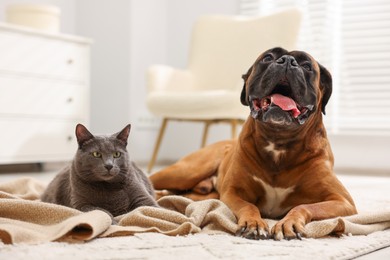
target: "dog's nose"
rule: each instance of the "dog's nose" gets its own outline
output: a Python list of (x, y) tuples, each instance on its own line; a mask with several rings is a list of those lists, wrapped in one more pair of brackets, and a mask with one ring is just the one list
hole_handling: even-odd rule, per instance
[(277, 63), (282, 65), (285, 64), (290, 65), (294, 67), (298, 66), (298, 64), (294, 57), (290, 55), (284, 55), (275, 61), (277, 62)]

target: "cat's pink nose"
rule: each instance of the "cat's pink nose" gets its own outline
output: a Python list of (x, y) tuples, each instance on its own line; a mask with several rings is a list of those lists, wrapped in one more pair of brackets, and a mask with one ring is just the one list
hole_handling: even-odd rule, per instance
[(113, 167), (113, 165), (109, 164), (108, 164), (104, 166), (109, 172)]

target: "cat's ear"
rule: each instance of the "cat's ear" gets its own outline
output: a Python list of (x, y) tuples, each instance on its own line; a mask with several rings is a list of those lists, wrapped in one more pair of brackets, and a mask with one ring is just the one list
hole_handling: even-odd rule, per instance
[(116, 133), (116, 138), (118, 139), (125, 144), (126, 147), (127, 143), (128, 137), (130, 133), (131, 126), (129, 123), (126, 127), (117, 134)]
[(88, 131), (88, 130), (85, 126), (81, 124), (77, 124), (75, 132), (77, 139), (78, 144), (80, 149), (84, 143), (89, 140), (93, 138), (95, 137)]

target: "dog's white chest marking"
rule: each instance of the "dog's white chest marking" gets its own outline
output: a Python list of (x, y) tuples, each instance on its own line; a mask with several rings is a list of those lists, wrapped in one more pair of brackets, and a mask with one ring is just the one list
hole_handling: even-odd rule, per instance
[(273, 187), (266, 183), (262, 180), (259, 178), (253, 175), (253, 179), (257, 182), (261, 183), (262, 187), (264, 188), (265, 194), (265, 199), (264, 197), (265, 204), (263, 204), (260, 208), (260, 212), (262, 216), (274, 218), (278, 217), (285, 214), (291, 208), (281, 208), (281, 203), (285, 200), (288, 195), (294, 191), (294, 187), (285, 188)]
[(268, 146), (264, 147), (264, 149), (268, 152), (272, 153), (273, 157), (275, 162), (278, 162), (280, 158), (280, 156), (286, 152), (285, 150), (279, 150), (275, 149), (275, 144), (271, 142), (268, 143)]

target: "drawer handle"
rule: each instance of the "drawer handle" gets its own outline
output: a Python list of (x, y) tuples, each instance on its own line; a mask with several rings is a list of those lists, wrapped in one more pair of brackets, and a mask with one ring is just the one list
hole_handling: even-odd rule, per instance
[(73, 137), (69, 135), (67, 138), (68, 143), (69, 142), (72, 142), (73, 138)]
[(72, 65), (74, 62), (74, 60), (72, 59), (68, 59), (67, 62), (68, 65)]
[(68, 103), (72, 103), (73, 102), (73, 98), (72, 97), (68, 97), (70, 98), (67, 98), (66, 102)]

